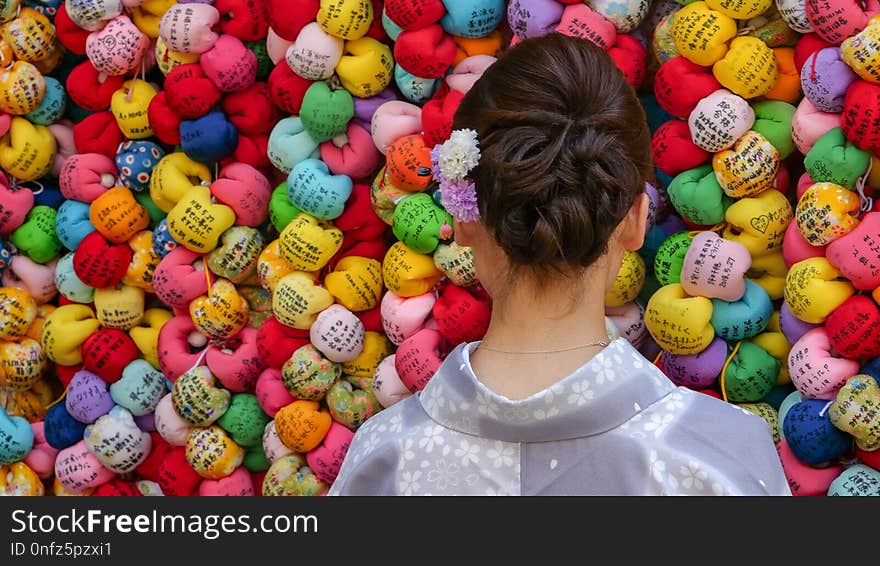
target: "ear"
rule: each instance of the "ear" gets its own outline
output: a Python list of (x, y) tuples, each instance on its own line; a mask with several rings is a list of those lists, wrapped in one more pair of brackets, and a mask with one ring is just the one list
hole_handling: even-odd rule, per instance
[(462, 246), (472, 247), (479, 238), (482, 231), (482, 227), (480, 223), (476, 221), (470, 222), (462, 222), (457, 219), (454, 219), (453, 226), (455, 242)]
[(632, 206), (621, 224), (620, 244), (627, 250), (632, 251), (636, 251), (642, 247), (646, 235), (647, 219), (649, 213), (650, 201), (649, 197), (646, 193), (642, 193), (635, 200)]

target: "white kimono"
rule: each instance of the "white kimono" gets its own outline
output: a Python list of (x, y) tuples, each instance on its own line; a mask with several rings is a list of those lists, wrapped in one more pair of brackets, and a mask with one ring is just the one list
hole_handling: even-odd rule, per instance
[(620, 337), (578, 370), (553, 386), (524, 400), (509, 400), (490, 391), (475, 377), (468, 358), (479, 343), (462, 344), (451, 353), (421, 394), (404, 400), (368, 420), (357, 432), (330, 495), (790, 495), (767, 422), (733, 405), (675, 385), (626, 341)]

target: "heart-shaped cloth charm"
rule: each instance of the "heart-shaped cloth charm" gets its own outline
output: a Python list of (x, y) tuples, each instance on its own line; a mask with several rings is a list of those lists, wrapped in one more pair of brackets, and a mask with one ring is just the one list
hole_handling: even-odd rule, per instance
[(274, 461), (263, 479), (261, 494), (265, 496), (320, 496), (327, 492), (328, 486), (319, 479), (305, 463), (304, 459), (299, 454), (287, 454)]
[(661, 288), (651, 298), (647, 305), (645, 319), (649, 331), (654, 339), (664, 350), (677, 354), (696, 354), (707, 348), (714, 338), (714, 331), (710, 322), (712, 314), (712, 301), (703, 297), (689, 297), (684, 291), (680, 284), (672, 284)]
[(297, 349), (281, 369), (281, 373), (284, 387), (294, 398), (301, 399), (319, 401), (323, 399), (330, 387), (343, 374), (341, 365), (325, 358), (317, 348), (310, 344)]
[(786, 279), (785, 294), (785, 301), (792, 313), (798, 318), (805, 322), (812, 323), (822, 323), (838, 307), (847, 299), (854, 294), (854, 289), (851, 283), (840, 279), (840, 273), (824, 258), (810, 258), (792, 266)]
[(710, 152), (716, 152), (729, 148), (751, 128), (755, 120), (755, 113), (745, 100), (725, 89), (720, 89), (701, 100), (690, 114), (688, 118), (688, 124), (692, 140), (698, 147)]
[(299, 329), (308, 330), (316, 320), (318, 314), (333, 304), (333, 298), (325, 288), (318, 285), (306, 273), (295, 272), (281, 278), (274, 290), (273, 294), (272, 307), (274, 315), (282, 324)]
[(858, 372), (859, 364), (855, 361), (834, 356), (831, 351), (832, 346), (827, 329), (820, 327), (807, 332), (793, 345), (788, 358), (788, 364), (792, 382), (805, 399), (833, 399), (847, 379)]
[(850, 280), (856, 289), (864, 291), (870, 291), (880, 287), (880, 213), (874, 212), (869, 212), (862, 217), (857, 226), (847, 234), (835, 240), (828, 245), (826, 257), (831, 264), (838, 269), (843, 276)]
[(746, 248), (741, 244), (727, 240), (707, 231), (697, 234), (693, 239), (684, 258), (681, 275), (681, 285), (689, 295), (720, 299), (726, 301), (738, 301), (746, 291), (745, 276), (752, 264), (752, 260)]
[(332, 417), (326, 410), (322, 409), (316, 401), (299, 400), (281, 409), (276, 415), (274, 420), (277, 432), (284, 445), (295, 452), (304, 453), (318, 447), (329, 431), (332, 423)]
[(748, 249), (753, 259), (753, 266), (757, 258), (775, 254), (780, 252), (785, 231), (793, 217), (793, 210), (786, 196), (774, 189), (768, 189), (753, 197), (744, 197), (739, 199), (726, 210), (725, 219), (728, 224), (723, 233), (725, 239), (741, 243)]
[(197, 253), (207, 253), (216, 248), (220, 235), (235, 223), (235, 213), (227, 205), (213, 204), (209, 187), (203, 186), (193, 186), (170, 211), (167, 216), (169, 233), (186, 248)]
[(215, 385), (215, 377), (206, 366), (197, 366), (180, 376), (174, 383), (171, 394), (174, 409), (179, 416), (192, 425), (198, 427), (208, 427), (227, 411), (231, 397), (228, 391)]
[(795, 219), (799, 232), (809, 244), (817, 246), (827, 245), (855, 229), (859, 222), (857, 218), (860, 210), (860, 203), (858, 194), (834, 183), (816, 183), (809, 188), (799, 200), (795, 214)]
[(131, 413), (122, 407), (116, 406), (108, 414), (101, 417), (94, 423), (86, 427), (84, 433), (84, 439), (87, 447), (107, 469), (117, 473), (126, 473), (131, 471), (146, 459), (152, 447), (151, 437), (148, 433), (140, 430), (134, 420)]
[(735, 142), (732, 149), (718, 152), (713, 159), (713, 168), (719, 184), (728, 196), (735, 198), (754, 196), (770, 188), (778, 170), (780, 158), (777, 150), (765, 137), (757, 132), (749, 130)]
[(306, 159), (294, 167), (287, 180), (287, 192), (290, 202), (299, 209), (321, 220), (332, 220), (339, 217), (344, 211), (345, 203), (351, 194), (353, 187), (351, 179), (344, 175), (331, 175), (328, 167), (324, 162), (314, 159)]
[(870, 451), (880, 449), (880, 387), (873, 377), (866, 375), (855, 375), (847, 380), (845, 384), (838, 392), (836, 397), (829, 410), (829, 417), (832, 424), (836, 427), (852, 435), (860, 449)]
[(244, 458), (244, 450), (233, 441), (220, 426), (211, 426), (207, 428), (194, 430), (187, 439), (186, 448), (186, 460), (197, 473), (204, 478), (211, 480), (216, 480), (230, 476), (242, 463)]
[(222, 341), (229, 339), (243, 329), (248, 322), (249, 308), (248, 303), (237, 291), (233, 283), (225, 279), (219, 279), (209, 288), (209, 295), (197, 297), (189, 304), (189, 313), (198, 331), (213, 340)]

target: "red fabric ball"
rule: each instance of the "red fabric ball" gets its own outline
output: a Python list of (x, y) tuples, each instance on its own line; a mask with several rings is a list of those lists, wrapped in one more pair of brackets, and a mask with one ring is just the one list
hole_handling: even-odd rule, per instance
[[(315, 20), (320, 9), (320, 0), (298, 0), (294, 2), (287, 0), (266, 0), (268, 20), (271, 28), (280, 37), (289, 41), (295, 41), (301, 29), (306, 25)], [(378, 18), (381, 19), (381, 13)]]
[(683, 171), (699, 166), (711, 158), (711, 154), (695, 145), (691, 139), (690, 130), (687, 122), (680, 120), (670, 120), (660, 126), (652, 137), (652, 149), (655, 166), (667, 175), (674, 176)]
[(282, 60), (272, 71), (268, 79), (268, 84), (271, 98), (276, 107), (289, 114), (299, 114), (305, 94), (314, 81), (305, 79), (294, 73), (286, 62)]
[(491, 316), (491, 301), (486, 293), (477, 288), (467, 288), (454, 285), (447, 285), (440, 293), (433, 307), (433, 315), (439, 331), (450, 344), (475, 341), (481, 339), (487, 330)]
[(91, 495), (94, 496), (141, 496), (141, 494), (135, 483), (130, 481), (125, 481), (117, 478), (98, 487)]
[(76, 25), (70, 18), (67, 12), (66, 3), (62, 2), (58, 7), (54, 20), (56, 34), (61, 43), (66, 49), (75, 54), (81, 56), (86, 54), (86, 45), (87, 39), (90, 33)]
[(244, 90), (227, 94), (222, 100), (222, 108), (228, 119), (236, 128), (240, 135), (249, 136), (269, 133), (279, 118), (273, 103), (268, 84), (263, 82), (258, 82)]
[(423, 135), (426, 145), (431, 147), (444, 142), (450, 137), (452, 130), (454, 115), (464, 97), (463, 93), (452, 90), (445, 84), (436, 92), (433, 98), (424, 105), (422, 112), (422, 119)]
[(75, 145), (78, 153), (99, 153), (114, 159), (118, 148), (123, 139), (123, 135), (113, 114), (107, 111), (92, 113), (73, 127)]
[(128, 364), (139, 358), (140, 354), (139, 350), (128, 334), (118, 329), (110, 328), (105, 328), (99, 330), (88, 337), (81, 347), (83, 360), (83, 368), (97, 375), (106, 382), (111, 384), (121, 379), (123, 371)]
[(364, 184), (355, 184), (342, 214), (334, 222), (335, 226), (343, 231), (345, 240), (363, 241), (381, 238), (385, 234), (388, 227), (375, 213), (372, 207), (371, 196), (371, 186)]
[(66, 90), (72, 101), (86, 111), (94, 112), (106, 110), (110, 107), (112, 96), (116, 91), (122, 88), (125, 80), (123, 76), (110, 76), (100, 80), (99, 73), (89, 61), (84, 61), (72, 69), (66, 80)]
[(159, 473), (162, 461), (167, 453), (171, 449), (171, 445), (156, 431), (150, 433), (152, 443), (152, 447), (150, 452), (146, 459), (139, 465), (134, 470), (140, 478), (158, 483)]
[(55, 364), (55, 372), (61, 384), (66, 389), (75, 374), (83, 369), (82, 364), (79, 364), (71, 366), (66, 366), (58, 364)]
[(342, 248), (334, 257), (331, 266), (335, 266), (335, 264), (345, 257), (354, 256), (363, 257), (382, 262), (390, 246), (382, 239), (376, 239), (364, 241), (344, 239)]
[(862, 80), (856, 80), (849, 87), (845, 97), (843, 111), (841, 117), (841, 129), (847, 139), (861, 149), (867, 151), (880, 151), (880, 130), (877, 126), (877, 119), (880, 114), (880, 87)]
[(375, 39), (380, 42), (385, 43), (390, 43), (390, 39), (385, 30), (382, 21), (382, 15), (384, 8), (383, 0), (371, 0), (371, 1), (375, 15), (366, 36)]
[(266, 134), (259, 134), (251, 136), (238, 135), (238, 143), (234, 152), (227, 158), (223, 160), (222, 165), (227, 165), (238, 162), (250, 165), (262, 173), (267, 176), (272, 168), (272, 165), (267, 153), (269, 136)]
[(163, 143), (169, 145), (177, 145), (181, 143), (180, 132), (180, 124), (182, 119), (171, 107), (167, 99), (166, 92), (163, 90), (151, 99), (148, 109), (148, 117), (150, 125), (156, 137)]
[(256, 41), (266, 38), (269, 25), (268, 7), (266, 2), (250, 0), (215, 0), (213, 5), (221, 13), (220, 26), (223, 33), (234, 36), (243, 41)]
[(378, 305), (372, 309), (355, 313), (363, 325), (366, 332), (367, 331), (384, 333), (381, 314), (381, 306)]
[(441, 78), (453, 63), (457, 52), (457, 48), (451, 36), (447, 34), (439, 24), (434, 24), (415, 31), (405, 31), (400, 34), (394, 46), (394, 59), (401, 68), (417, 77), (426, 78)]
[(711, 67), (702, 67), (681, 56), (677, 56), (669, 60), (660, 66), (654, 78), (654, 91), (658, 104), (671, 115), (686, 119), (701, 100), (722, 87), (713, 74)]
[(190, 466), (186, 459), (184, 447), (175, 446), (170, 448), (163, 458), (159, 467), (158, 482), (165, 496), (186, 496), (195, 495), (202, 480), (201, 476)]
[(438, 22), (447, 12), (442, 0), (424, 0), (417, 2), (410, 0), (386, 0), (384, 5), (386, 15), (391, 21), (404, 30), (410, 31), (418, 30)]
[(880, 310), (877, 305), (869, 296), (861, 295), (854, 295), (845, 301), (826, 318), (825, 326), (832, 348), (844, 358), (856, 360), (865, 360), (880, 356)]
[(828, 47), (834, 47), (832, 43), (827, 42), (815, 33), (810, 33), (802, 36), (796, 45), (794, 59), (799, 74), (805, 63), (813, 53)]
[(866, 451), (856, 447), (855, 450), (855, 456), (864, 464), (876, 470), (880, 470), (880, 450), (870, 451)]
[(614, 61), (617, 66), (623, 73), (628, 83), (636, 89), (641, 87), (646, 77), (647, 69), (647, 52), (641, 43), (634, 36), (623, 34), (618, 34), (616, 40), (615, 45), (608, 50), (608, 53)]
[(131, 262), (133, 253), (130, 247), (125, 243), (117, 245), (109, 243), (99, 232), (95, 231), (86, 236), (80, 243), (74, 253), (73, 264), (74, 271), (79, 279), (86, 285), (97, 288), (113, 287), (122, 281)]
[(221, 93), (211, 80), (207, 77), (198, 63), (177, 65), (166, 77), (164, 87), (168, 103), (182, 119), (195, 119), (206, 115), (221, 98)]
[(295, 350), (310, 343), (309, 330), (300, 330), (288, 327), (282, 324), (273, 316), (269, 316), (258, 329), (257, 344), (259, 355), (262, 362), (266, 367), (280, 369), (291, 356)]

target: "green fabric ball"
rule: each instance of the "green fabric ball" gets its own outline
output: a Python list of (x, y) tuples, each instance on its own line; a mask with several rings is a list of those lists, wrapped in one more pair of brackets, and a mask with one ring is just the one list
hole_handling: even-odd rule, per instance
[(271, 223), (280, 234), (292, 220), (302, 212), (291, 203), (287, 195), (287, 183), (283, 182), (272, 193), (269, 206), (269, 214)]
[(57, 210), (44, 205), (37, 205), (27, 215), (24, 223), (14, 231), (11, 237), (11, 241), (23, 254), (36, 263), (43, 264), (47, 263), (59, 255), (64, 247), (56, 233), (56, 220)]
[(727, 208), (733, 203), (733, 199), (726, 195), (718, 182), (711, 164), (708, 164), (682, 172), (673, 179), (667, 189), (670, 201), (678, 213), (684, 218), (693, 223), (701, 225), (713, 225), (723, 221)]
[(804, 161), (805, 169), (814, 183), (828, 182), (837, 184), (851, 190), (855, 187), (856, 181), (867, 172), (871, 159), (871, 152), (863, 151), (847, 140), (839, 126), (829, 131), (819, 139), (805, 157)]
[(794, 152), (796, 148), (791, 135), (791, 125), (796, 108), (785, 102), (773, 100), (766, 100), (752, 105), (757, 119), (751, 129), (761, 134), (776, 148), (780, 155), (780, 159), (785, 159)]
[(257, 59), (257, 81), (262, 81), (266, 80), (271, 72), (275, 68), (269, 55), (265, 40), (261, 41), (255, 41), (245, 42), (245, 46), (254, 53)]
[(303, 126), (314, 141), (318, 143), (329, 140), (341, 134), (346, 132), (347, 125), (354, 115), (354, 105), (352, 96), (347, 90), (331, 90), (329, 85), (323, 81), (317, 81), (310, 86), (305, 95), (301, 107), (300, 116)]
[(218, 425), (226, 431), (237, 445), (248, 448), (261, 444), (264, 430), (271, 419), (261, 408), (255, 395), (242, 393), (233, 395), (228, 409), (217, 421)]
[(134, 192), (134, 196), (138, 203), (146, 209), (150, 217), (150, 227), (154, 228), (161, 220), (165, 218), (166, 213), (159, 208), (153, 201), (148, 190), (144, 190), (146, 191)]
[(736, 403), (752, 403), (760, 401), (770, 392), (776, 383), (780, 367), (779, 362), (765, 350), (756, 344), (749, 342), (743, 342), (724, 374), (724, 387), (727, 393), (728, 401)]
[(243, 460), (243, 464), (245, 468), (252, 472), (258, 472), (268, 470), (271, 465), (266, 456), (261, 442), (247, 449), (247, 450)]
[(417, 253), (430, 254), (435, 251), (441, 240), (448, 240), (452, 235), (453, 218), (437, 204), (429, 194), (419, 193), (407, 197), (401, 200), (395, 208), (392, 227), (395, 237)]
[(660, 247), (655, 258), (654, 267), (654, 273), (660, 286), (664, 286), (672, 284), (679, 283), (684, 260), (684, 258), (692, 242), (688, 232), (684, 231), (672, 235), (667, 238)]

